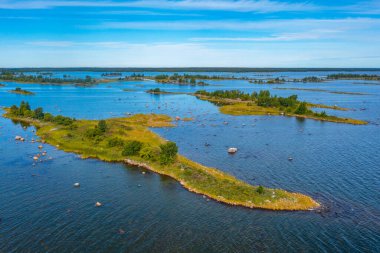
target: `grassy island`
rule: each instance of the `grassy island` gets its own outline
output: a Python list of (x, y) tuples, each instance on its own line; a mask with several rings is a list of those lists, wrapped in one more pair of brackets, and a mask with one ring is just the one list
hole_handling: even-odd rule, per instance
[(367, 124), (367, 122), (365, 121), (348, 118), (342, 118), (329, 115), (324, 111), (320, 112), (314, 112), (309, 108), (323, 108), (339, 110), (348, 110), (347, 108), (343, 108), (332, 106), (302, 102), (298, 100), (297, 95), (292, 95), (288, 97), (284, 97), (272, 96), (268, 90), (263, 90), (258, 93), (254, 92), (250, 94), (237, 90), (219, 90), (212, 92), (202, 90), (195, 93), (195, 94), (199, 99), (206, 100), (220, 106), (220, 111), (225, 114), (236, 115), (234, 116), (243, 115), (283, 115), (325, 121), (350, 124), (361, 125)]
[(122, 162), (156, 172), (173, 178), (181, 183), (188, 190), (208, 197), (223, 203), (253, 208), (260, 208), (274, 210), (309, 210), (319, 207), (318, 203), (311, 198), (299, 193), (293, 193), (278, 189), (272, 189), (261, 186), (252, 186), (228, 174), (213, 168), (207, 167), (192, 161), (176, 153), (178, 149), (175, 143), (165, 140), (150, 130), (149, 127), (172, 127), (172, 120), (169, 116), (152, 114), (148, 115), (139, 114), (126, 118), (113, 118), (105, 120), (77, 120), (59, 115), (55, 116), (43, 112), (42, 108), (31, 110), (29, 104), (22, 102), (20, 106), (14, 106), (7, 108), (4, 116), (15, 121), (21, 121), (35, 126), (37, 130), (36, 134), (43, 140), (52, 145), (56, 146), (65, 151), (80, 154), (84, 158), (97, 158), (104, 161), (115, 162)]
[(23, 95), (34, 95), (36, 94), (32, 92), (27, 90), (22, 89), (18, 87), (13, 90), (9, 91), (11, 93)]

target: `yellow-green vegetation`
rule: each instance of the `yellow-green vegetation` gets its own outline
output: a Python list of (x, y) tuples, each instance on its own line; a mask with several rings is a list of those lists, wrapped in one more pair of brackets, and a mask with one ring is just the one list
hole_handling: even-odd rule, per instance
[(113, 118), (105, 120), (77, 120), (63, 117), (67, 120), (57, 120), (57, 116), (45, 118), (46, 112), (33, 117), (28, 117), (30, 109), (26, 102), (19, 107), (15, 106), (8, 108), (5, 117), (15, 120), (26, 122), (33, 125), (37, 128), (37, 135), (43, 140), (50, 144), (55, 145), (65, 151), (80, 154), (84, 158), (94, 157), (104, 161), (117, 162), (125, 162), (131, 165), (139, 166), (173, 178), (180, 182), (186, 189), (227, 204), (236, 205), (253, 208), (259, 208), (275, 210), (309, 210), (319, 207), (318, 203), (308, 196), (298, 193), (293, 193), (278, 189), (272, 189), (259, 186), (252, 186), (228, 174), (213, 168), (207, 167), (192, 161), (176, 153), (178, 149), (175, 143), (165, 140), (151, 131), (148, 127), (173, 127), (172, 120), (169, 116), (152, 114), (146, 115), (140, 114), (125, 118)]
[(27, 90), (22, 89), (18, 87), (13, 90), (9, 91), (11, 93), (23, 95), (34, 95), (36, 94), (32, 92)]
[(329, 115), (324, 111), (320, 112), (321, 113), (313, 112), (310, 108), (316, 107), (345, 111), (349, 109), (335, 106), (331, 106), (302, 102), (297, 99), (297, 95), (293, 95), (288, 97), (283, 97), (271, 96), (269, 91), (260, 91), (260, 93), (253, 92), (251, 95), (238, 90), (232, 90), (224, 91), (220, 90), (211, 92), (203, 91), (198, 91), (194, 94), (200, 99), (208, 101), (220, 106), (220, 110), (222, 113), (236, 116), (243, 115), (282, 115), (325, 121), (358, 125), (363, 125), (369, 123), (365, 121), (355, 119), (338, 117)]

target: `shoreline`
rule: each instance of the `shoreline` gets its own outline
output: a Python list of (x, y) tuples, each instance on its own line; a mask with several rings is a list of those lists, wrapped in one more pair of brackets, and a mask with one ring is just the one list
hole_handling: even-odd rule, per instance
[[(299, 193), (291, 192), (280, 189), (264, 188), (266, 193), (262, 194), (257, 193), (258, 186), (251, 185), (220, 170), (194, 162), (179, 154), (173, 164), (163, 165), (155, 161), (151, 161), (138, 156), (123, 156), (119, 153), (115, 153), (115, 149), (100, 145), (95, 145), (91, 142), (84, 140), (79, 141), (67, 142), (66, 134), (70, 133), (75, 136), (79, 134), (74, 130), (70, 130), (54, 123), (37, 120), (29, 118), (15, 117), (6, 113), (3, 116), (10, 119), (17, 120), (28, 123), (37, 128), (36, 134), (41, 138), (41, 140), (66, 152), (70, 152), (81, 155), (82, 159), (93, 158), (107, 162), (118, 162), (144, 168), (155, 173), (168, 176), (179, 182), (184, 188), (192, 192), (206, 196), (214, 200), (230, 205), (278, 211), (305, 211), (314, 210), (320, 207), (320, 204), (309, 196)], [(172, 126), (168, 117), (163, 115), (157, 115), (152, 118), (152, 115), (139, 115), (132, 118), (112, 118), (107, 120), (112, 126), (114, 131), (118, 131), (118, 125), (131, 126), (136, 132), (133, 134), (140, 134), (142, 131), (149, 136), (147, 140), (153, 145), (153, 143), (167, 143), (163, 138), (149, 129), (152, 127), (167, 127)], [(92, 126), (98, 121), (80, 120), (76, 123), (82, 128), (86, 126)], [(129, 133), (126, 138), (138, 138), (138, 136), (131, 136)], [(155, 119), (160, 119), (163, 121), (157, 123)], [(121, 138), (120, 134), (112, 136)]]

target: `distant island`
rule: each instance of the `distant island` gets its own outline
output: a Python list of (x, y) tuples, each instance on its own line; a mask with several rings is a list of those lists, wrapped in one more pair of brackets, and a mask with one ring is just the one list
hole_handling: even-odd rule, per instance
[(24, 83), (30, 83), (53, 84), (74, 84), (78, 86), (90, 86), (103, 82), (110, 81), (108, 80), (100, 79), (96, 79), (89, 76), (87, 76), (84, 78), (53, 78), (49, 76), (39, 75), (25, 75), (24, 73), (8, 72), (1, 72), (0, 75), (0, 80), (5, 81), (12, 81)]
[(14, 105), (6, 110), (5, 117), (35, 126), (37, 130), (36, 134), (44, 141), (65, 151), (80, 154), (84, 158), (96, 158), (104, 161), (115, 162), (122, 162), (171, 177), (178, 181), (188, 190), (208, 197), (223, 203), (253, 208), (260, 208), (274, 210), (310, 210), (320, 207), (318, 203), (311, 198), (299, 193), (293, 193), (278, 189), (266, 188), (262, 186), (253, 186), (235, 178), (228, 174), (213, 168), (207, 167), (192, 161), (178, 154), (178, 148), (174, 142), (167, 141), (148, 129), (152, 127), (173, 127), (172, 120), (169, 116), (152, 114), (147, 115), (139, 114), (126, 118), (113, 118), (105, 120), (78, 120), (60, 115), (54, 116), (49, 113), (45, 113), (41, 107), (32, 110), (28, 102), (23, 102), (18, 106)]
[(316, 120), (350, 124), (359, 125), (367, 124), (368, 122), (360, 120), (348, 118), (342, 118), (328, 115), (325, 111), (319, 113), (313, 112), (310, 108), (314, 107), (339, 110), (347, 110), (346, 108), (342, 108), (335, 106), (329, 106), (325, 105), (308, 103), (299, 101), (297, 95), (292, 95), (288, 97), (284, 97), (272, 96), (268, 90), (263, 90), (258, 93), (254, 92), (250, 94), (237, 90), (219, 90), (211, 92), (200, 90), (194, 94), (200, 99), (209, 101), (219, 106), (222, 113), (233, 115), (281, 115), (312, 119)]
[(22, 89), (18, 87), (13, 90), (9, 91), (11, 93), (23, 95), (34, 95), (36, 94), (32, 92), (27, 90)]

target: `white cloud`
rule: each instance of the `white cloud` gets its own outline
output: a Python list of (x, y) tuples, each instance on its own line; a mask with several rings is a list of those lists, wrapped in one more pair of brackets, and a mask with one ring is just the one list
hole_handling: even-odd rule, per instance
[(244, 31), (263, 30), (280, 31), (287, 30), (285, 31), (322, 30), (342, 30), (367, 29), (374, 27), (378, 28), (380, 25), (380, 19), (372, 18), (345, 18), (341, 19), (285, 19), (281, 20), (277, 19), (258, 21), (242, 21), (228, 20), (216, 21), (198, 20), (194, 21), (190, 20), (182, 21), (158, 21), (136, 22), (105, 22), (97, 25), (89, 26), (81, 26), (82, 28), (93, 29), (102, 29), (153, 30), (239, 30)]
[(0, 0), (0, 9), (43, 9), (61, 7), (126, 7), (141, 8), (164, 9), (174, 9), (197, 10), (218, 10), (244, 12), (270, 12), (293, 11), (302, 11), (313, 10), (318, 8), (310, 4), (301, 2), (297, 3), (288, 3), (279, 1), (267, 0), (159, 0), (142, 0), (121, 2), (117, 1), (61, 1), (57, 0), (53, 1), (37, 1), (33, 0), (29, 1), (21, 0)]

